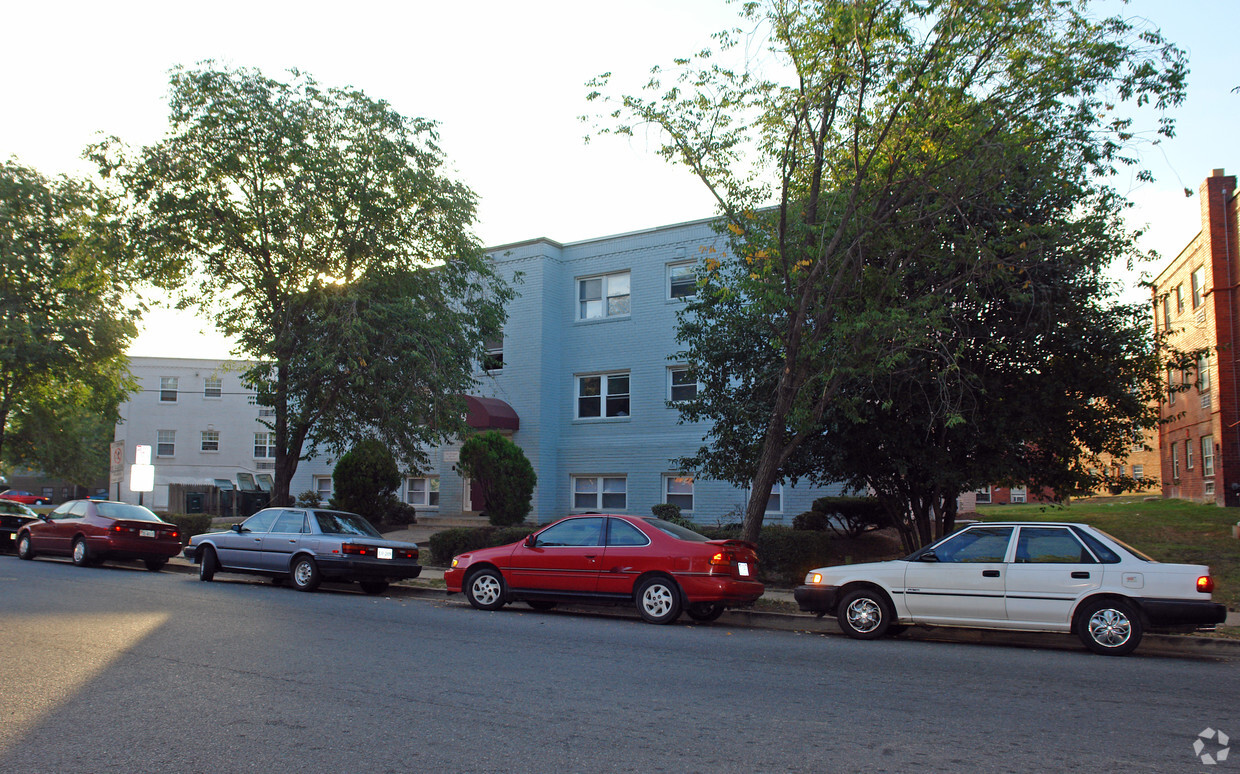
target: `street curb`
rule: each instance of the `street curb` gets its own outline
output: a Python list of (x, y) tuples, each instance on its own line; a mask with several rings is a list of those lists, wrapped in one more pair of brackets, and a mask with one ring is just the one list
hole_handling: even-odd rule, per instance
[[(1074, 635), (1038, 632), (1021, 632), (929, 626), (911, 626), (897, 638), (920, 641), (965, 643), (1086, 652), (1085, 648)], [(844, 636), (835, 619), (808, 614), (771, 612), (741, 609), (727, 611), (713, 623), (691, 625), (726, 626)], [(1145, 635), (1135, 655), (1233, 659), (1240, 658), (1240, 640), (1194, 636), (1149, 633)], [(416, 597), (452, 603), (457, 606), (469, 607), (463, 597), (438, 589), (395, 582), (383, 596)], [(608, 617), (637, 617), (636, 612), (619, 607), (581, 607), (566, 605), (560, 609), (577, 613)], [(169, 561), (164, 570), (186, 573), (196, 573), (196, 566), (188, 560), (178, 557)]]

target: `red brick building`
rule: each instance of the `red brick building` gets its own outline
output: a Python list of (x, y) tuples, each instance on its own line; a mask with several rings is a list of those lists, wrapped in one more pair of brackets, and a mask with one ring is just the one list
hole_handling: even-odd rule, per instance
[(1154, 282), (1154, 322), (1158, 331), (1166, 334), (1168, 345), (1181, 351), (1202, 350), (1205, 354), (1187, 367), (1168, 370), (1168, 392), (1161, 405), (1162, 418), (1170, 420), (1161, 425), (1159, 444), (1163, 496), (1240, 507), (1240, 289), (1240, 261), (1236, 260), (1240, 234), (1237, 229), (1236, 177), (1218, 169), (1200, 186), (1201, 230)]

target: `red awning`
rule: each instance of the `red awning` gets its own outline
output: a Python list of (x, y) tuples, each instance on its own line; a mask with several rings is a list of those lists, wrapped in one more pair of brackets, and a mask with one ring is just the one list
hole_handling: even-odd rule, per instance
[(467, 406), (467, 423), (471, 428), (480, 429), (498, 429), (515, 431), (519, 430), (519, 417), (510, 405), (500, 399), (478, 397), (465, 395)]

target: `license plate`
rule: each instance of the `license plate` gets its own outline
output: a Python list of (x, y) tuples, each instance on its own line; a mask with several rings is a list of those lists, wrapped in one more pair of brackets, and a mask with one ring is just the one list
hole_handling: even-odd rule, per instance
[(377, 557), (380, 559), (389, 560), (393, 558), (393, 549), (389, 548), (383, 548), (381, 547), (377, 549)]
[(738, 573), (743, 576), (747, 576), (750, 574), (749, 567), (748, 563), (744, 562), (738, 562)]
[(157, 536), (155, 530), (140, 530), (139, 533), (140, 537), (149, 538), (153, 538)]

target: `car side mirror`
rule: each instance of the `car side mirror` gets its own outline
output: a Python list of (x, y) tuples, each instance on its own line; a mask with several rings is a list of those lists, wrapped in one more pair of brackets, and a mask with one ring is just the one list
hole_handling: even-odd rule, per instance
[(928, 551), (920, 556), (917, 560), (924, 562), (938, 562), (939, 559), (934, 551)]
[(241, 523), (235, 523), (230, 526), (231, 530), (237, 533), (242, 533), (244, 529)]
[(43, 521), (47, 522), (51, 520), (51, 514), (45, 514), (41, 513), (37, 514), (38, 518)]
[(535, 535), (531, 534), (532, 535), (527, 536), (523, 543), (525, 547), (530, 548), (536, 547)]

